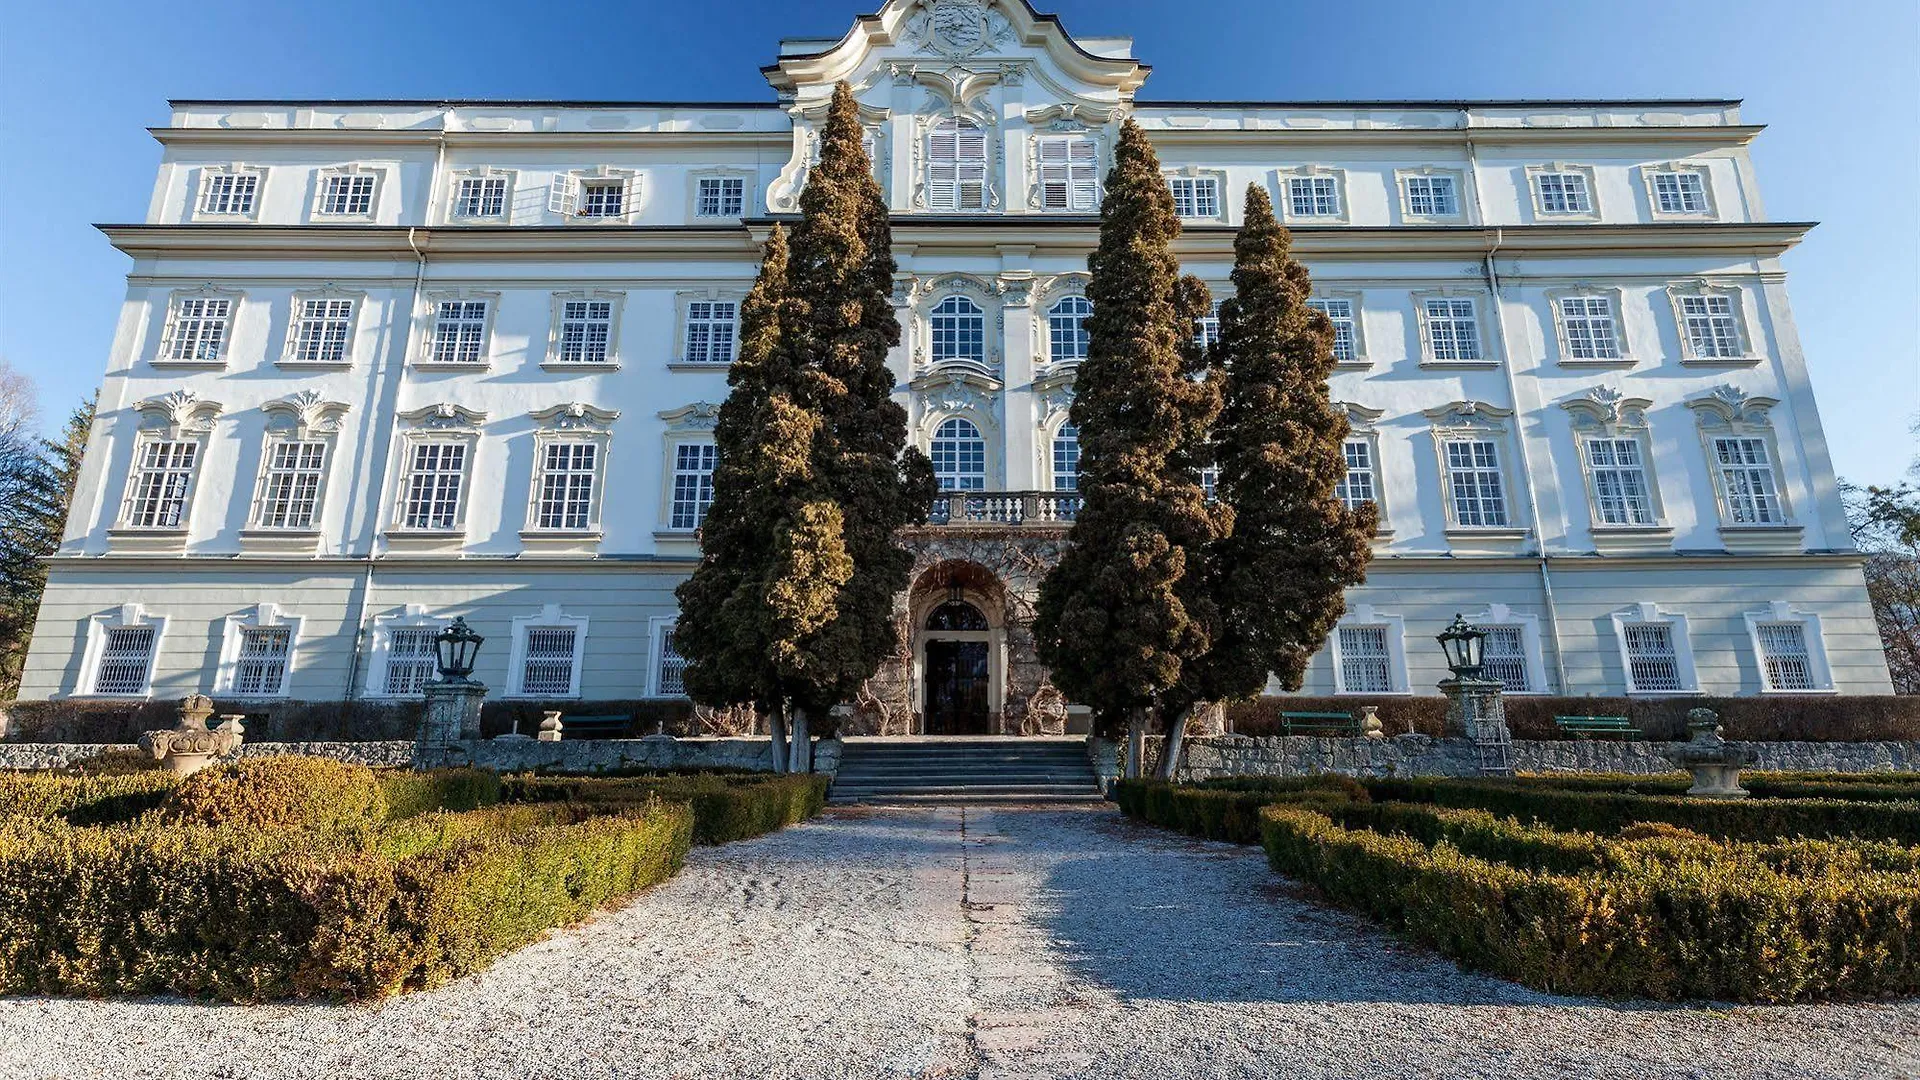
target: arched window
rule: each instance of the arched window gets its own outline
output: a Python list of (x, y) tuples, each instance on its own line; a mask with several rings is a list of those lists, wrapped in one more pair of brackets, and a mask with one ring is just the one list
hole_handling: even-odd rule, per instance
[(1051, 363), (1059, 363), (1083, 360), (1088, 356), (1089, 337), (1084, 325), (1085, 319), (1092, 314), (1092, 303), (1083, 296), (1069, 296), (1060, 300), (1049, 309), (1048, 316)]
[(945, 298), (932, 310), (930, 321), (932, 341), (932, 359), (934, 363), (957, 360), (985, 365), (985, 323), (983, 310), (967, 297), (955, 295)]
[(990, 629), (988, 621), (978, 608), (962, 600), (948, 600), (933, 610), (926, 619), (926, 629), (930, 631), (951, 631), (984, 632)]
[(926, 202), (929, 210), (961, 210), (984, 209), (986, 202), (986, 180), (987, 162), (986, 137), (980, 126), (970, 120), (949, 118), (936, 125), (929, 136), (927, 174), (925, 188)]
[(1052, 444), (1053, 480), (1054, 489), (1058, 491), (1077, 491), (1079, 487), (1078, 479), (1080, 451), (1078, 428), (1071, 424), (1064, 424), (1057, 431)]
[(940, 425), (931, 443), (930, 454), (940, 490), (976, 491), (985, 489), (986, 457), (985, 443), (977, 427), (965, 418), (950, 418)]

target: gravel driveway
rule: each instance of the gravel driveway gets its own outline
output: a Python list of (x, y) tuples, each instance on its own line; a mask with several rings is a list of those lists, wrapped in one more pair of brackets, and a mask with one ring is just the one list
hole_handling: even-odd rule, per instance
[(211, 1005), (0, 998), (0, 1075), (11, 1078), (666, 1077), (1142, 1077), (1768, 1077), (1920, 1077), (1920, 1003), (1840, 1007), (1679, 1009), (1558, 999), (1469, 974), (1381, 935), (1365, 923), (1307, 902), (1252, 849), (1197, 842), (1123, 822), (1110, 810), (844, 810), (773, 836), (696, 852), (682, 875), (584, 927), (558, 934), (452, 986), (364, 1007)]

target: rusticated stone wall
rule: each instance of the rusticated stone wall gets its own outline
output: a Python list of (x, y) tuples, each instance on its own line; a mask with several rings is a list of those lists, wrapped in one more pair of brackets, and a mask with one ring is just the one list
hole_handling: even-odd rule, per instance
[[(548, 742), (494, 739), (455, 743), (445, 757), (444, 764), (470, 764), (505, 772), (538, 769), (585, 773), (623, 769), (705, 769), (716, 768), (771, 770), (770, 742), (763, 738), (622, 739)], [(411, 741), (363, 742), (245, 743), (239, 757), (294, 755), (317, 756), (376, 767), (403, 767), (412, 764), (416, 744)], [(64, 768), (108, 750), (136, 752), (132, 744), (20, 744), (0, 744), (0, 769), (37, 769)], [(835, 738), (815, 742), (815, 771), (831, 774), (837, 770), (842, 744)]]

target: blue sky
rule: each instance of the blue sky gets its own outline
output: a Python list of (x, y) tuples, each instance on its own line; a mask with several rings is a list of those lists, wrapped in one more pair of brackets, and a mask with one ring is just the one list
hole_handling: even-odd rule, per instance
[[(1908, 428), (1920, 410), (1920, 6), (1909, 0), (1687, 2), (1634, 0), (1572, 6), (1501, 0), (1306, 2), (1302, 0), (1055, 0), (1049, 5), (1076, 34), (1134, 36), (1138, 55), (1156, 68), (1141, 97), (1231, 99), (1609, 97), (1744, 97), (1746, 120), (1771, 125), (1754, 148), (1770, 217), (1824, 223), (1788, 260), (1794, 304), (1837, 470), (1860, 483), (1897, 481), (1915, 452)], [(90, 225), (143, 218), (160, 150), (143, 129), (166, 123), (168, 97), (466, 97), (768, 100), (770, 92), (758, 71), (782, 36), (838, 36), (875, 0), (730, 0), (726, 3), (576, 0), (556, 6), (477, 0), (330, 0), (324, 5), (203, 0), (191, 5), (101, 0), (83, 4), (8, 4), (0, 25), (0, 355), (38, 381), (45, 413), (57, 417), (93, 387), (106, 360), (128, 263)]]

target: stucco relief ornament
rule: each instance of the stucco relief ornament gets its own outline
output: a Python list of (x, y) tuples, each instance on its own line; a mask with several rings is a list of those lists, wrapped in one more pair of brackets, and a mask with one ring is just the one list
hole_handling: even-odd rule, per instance
[(989, 0), (926, 0), (922, 10), (907, 22), (906, 37), (920, 52), (931, 52), (957, 60), (980, 54), (1006, 42), (1011, 36), (1011, 25), (1006, 18), (993, 9)]

